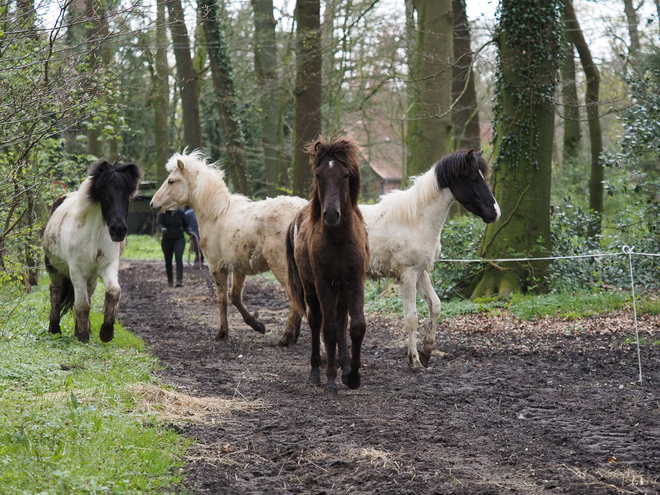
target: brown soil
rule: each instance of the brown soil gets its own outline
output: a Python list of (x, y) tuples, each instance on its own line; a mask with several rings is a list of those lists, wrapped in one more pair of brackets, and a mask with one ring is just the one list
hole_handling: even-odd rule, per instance
[(340, 384), (338, 400), (329, 401), (321, 388), (308, 385), (310, 343), (309, 330), (304, 324), (299, 344), (286, 349), (276, 345), (284, 326), (288, 307), (283, 289), (265, 276), (249, 279), (243, 296), (248, 308), (259, 313), (268, 330), (264, 337), (246, 326), (234, 308), (230, 310), (230, 339), (224, 343), (214, 341), (219, 322), (214, 286), (207, 270), (185, 270), (184, 288), (167, 288), (162, 263), (122, 262), (120, 277), (123, 291), (120, 320), (127, 328), (145, 340), (163, 364), (162, 379), (183, 393), (202, 399), (245, 399), (247, 407), (217, 412), (209, 421), (175, 421), (173, 426), (195, 440), (187, 455), (187, 492), (206, 494), (337, 493), (384, 494), (615, 493), (660, 493), (660, 347), (658, 337), (660, 319), (647, 317), (640, 322), (644, 384), (639, 387), (636, 348), (631, 342), (632, 322), (628, 314), (600, 316), (581, 321), (554, 319), (523, 322), (509, 316), (475, 316), (442, 322), (430, 370), (414, 375), (405, 364), (406, 338), (401, 317), (368, 313), (361, 388), (352, 391)]

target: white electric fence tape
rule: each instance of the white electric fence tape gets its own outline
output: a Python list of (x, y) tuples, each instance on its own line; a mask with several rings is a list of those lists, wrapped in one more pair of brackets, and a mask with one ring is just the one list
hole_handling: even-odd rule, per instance
[(532, 261), (553, 260), (610, 257), (627, 255), (629, 259), (629, 266), (634, 317), (635, 332), (639, 370), (639, 383), (642, 384), (642, 372), (640, 346), (639, 339), (635, 292), (634, 285), (632, 255), (654, 257), (660, 257), (660, 254), (650, 253), (634, 252), (634, 247), (624, 245), (621, 252), (601, 253), (597, 253), (582, 255), (529, 258), (507, 258), (485, 259), (451, 259), (439, 258), (435, 262), (454, 262), (465, 263), (488, 262), (513, 262)]

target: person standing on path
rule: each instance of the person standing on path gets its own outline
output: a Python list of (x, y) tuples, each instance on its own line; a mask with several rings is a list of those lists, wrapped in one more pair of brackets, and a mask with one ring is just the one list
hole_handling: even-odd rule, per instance
[(185, 214), (188, 225), (188, 231), (190, 238), (189, 253), (194, 251), (195, 255), (193, 268), (203, 268), (204, 257), (201, 249), (198, 223), (194, 211), (190, 206), (186, 206)]
[(188, 226), (185, 213), (180, 208), (174, 208), (166, 211), (158, 215), (157, 226), (162, 235), (161, 246), (164, 254), (168, 284), (171, 288), (173, 284), (173, 278), (172, 257), (174, 253), (176, 261), (176, 272), (177, 278), (176, 287), (182, 287), (183, 267), (183, 254), (185, 247), (185, 241), (184, 232), (188, 232)]

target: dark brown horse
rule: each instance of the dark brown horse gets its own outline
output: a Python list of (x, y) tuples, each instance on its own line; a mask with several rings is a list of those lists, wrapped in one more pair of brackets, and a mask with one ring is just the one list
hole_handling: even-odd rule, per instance
[[(364, 286), (369, 257), (369, 248), (366, 228), (357, 204), (361, 186), (358, 158), (359, 150), (357, 143), (350, 138), (340, 137), (328, 141), (320, 137), (306, 148), (314, 174), (313, 191), (310, 201), (298, 214), (289, 227), (287, 241), (288, 282), (294, 305), (302, 312), (306, 312), (312, 335), (311, 373), (310, 382), (320, 386), (320, 334), (322, 329), (327, 353), (327, 377), (326, 396), (333, 398), (337, 396), (336, 375), (336, 348), (339, 348), (343, 383), (353, 390), (360, 386), (361, 347), (366, 328), (364, 316)], [(346, 337), (347, 320), (349, 315), (353, 357), (348, 356)]]

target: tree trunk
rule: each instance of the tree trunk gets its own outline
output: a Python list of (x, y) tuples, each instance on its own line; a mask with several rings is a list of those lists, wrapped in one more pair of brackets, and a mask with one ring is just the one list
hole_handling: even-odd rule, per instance
[(580, 149), (581, 133), (579, 118), (579, 104), (577, 92), (574, 53), (573, 43), (568, 42), (566, 45), (567, 50), (565, 59), (562, 69), (562, 101), (564, 108), (563, 112), (564, 122), (563, 151), (563, 164), (567, 165), (576, 160), (579, 154)]
[(602, 135), (599, 116), (599, 89), (600, 77), (598, 69), (592, 58), (588, 45), (584, 38), (572, 4), (570, 0), (565, 0), (565, 11), (566, 27), (572, 41), (578, 52), (587, 81), (585, 99), (591, 146), (591, 171), (589, 183), (589, 201), (590, 209), (597, 213), (597, 220), (590, 226), (588, 234), (592, 236), (599, 234), (601, 229), (600, 217), (603, 211), (603, 190), (604, 168), (600, 161), (603, 146), (602, 141)]
[(199, 101), (197, 87), (197, 75), (192, 62), (190, 51), (190, 41), (184, 19), (183, 8), (180, 0), (168, 0), (167, 2), (172, 39), (177, 71), (177, 83), (180, 91), (182, 110), (183, 140), (183, 146), (188, 147), (189, 151), (202, 148), (202, 136), (199, 109)]
[(636, 9), (633, 4), (633, 0), (624, 0), (624, 9), (627, 19), (627, 23), (630, 40), (629, 55), (634, 59), (639, 54), (640, 48), (640, 39), (638, 29), (639, 18)]
[(273, 14), (273, 0), (251, 0), (254, 15), (255, 31), (254, 51), (255, 55), (255, 70), (261, 86), (261, 93), (260, 98), (262, 145), (264, 157), (264, 164), (267, 195), (273, 198), (276, 194), (276, 186), (278, 182), (277, 171), (278, 118), (279, 114), (278, 101), (276, 97), (277, 83), (277, 49), (275, 28), (276, 24)]
[(454, 17), (453, 45), (454, 63), (452, 81), (452, 98), (455, 104), (453, 111), (454, 149), (471, 148), (477, 150), (481, 148), (480, 130), (476, 91), (472, 66), (473, 58), (470, 43), (470, 33), (464, 0), (453, 0), (452, 4)]
[(452, 39), (453, 27), (453, 16), (451, 0), (414, 0), (413, 4), (417, 14), (417, 43), (413, 67), (411, 71), (413, 90), (413, 99), (409, 107), (407, 137), (408, 160), (407, 171), (408, 176), (424, 173), (436, 161), (447, 153), (449, 136), (451, 125), (451, 67), (453, 55)]
[(245, 141), (243, 131), (237, 115), (233, 69), (224, 37), (224, 33), (219, 21), (218, 11), (219, 7), (216, 0), (201, 0), (197, 3), (201, 13), (203, 31), (207, 47), (222, 129), (226, 142), (226, 163), (228, 168), (233, 171), (237, 182), (233, 185), (237, 191), (247, 196), (251, 195), (250, 186), (247, 179), (247, 169), (245, 157)]
[[(551, 177), (551, 160), (554, 131), (554, 92), (558, 81), (557, 53), (560, 49), (561, 30), (556, 3), (545, 0), (502, 0), (497, 40), (499, 57), (496, 91), (497, 99), (494, 142), (494, 193), (502, 210), (502, 219), (486, 228), (481, 255), (488, 258), (523, 256), (535, 257), (548, 255), (551, 251), (550, 217)], [(523, 286), (534, 287), (542, 281), (547, 271), (548, 262), (514, 264), (510, 263), (489, 267), (479, 274), (473, 283), (472, 298), (497, 296), (503, 298), (521, 290)], [(524, 24), (519, 22), (522, 12), (529, 13)]]
[(304, 151), (305, 144), (315, 139), (321, 132), (322, 72), (322, 57), (320, 43), (320, 0), (297, 0), (295, 17), (297, 22), (296, 49), (295, 118), (294, 131), (293, 194), (298, 196), (305, 197), (309, 195), (312, 179), (312, 174), (308, 156)]
[[(104, 18), (102, 5), (94, 0), (85, 0), (85, 9), (88, 28), (87, 27), (86, 37), (89, 53), (89, 61), (88, 68), (91, 78), (95, 79), (100, 66), (99, 60), (101, 47), (101, 43), (99, 39), (103, 30), (103, 26), (101, 23)], [(87, 153), (98, 159), (102, 158), (103, 154), (103, 148), (101, 140), (101, 129), (93, 122), (88, 126), (87, 139)], [(98, 88), (90, 86), (89, 91), (93, 93), (98, 93)], [(93, 121), (94, 116), (92, 114), (89, 118)]]
[(155, 139), (157, 172), (158, 182), (161, 183), (165, 181), (168, 175), (165, 165), (171, 155), (171, 151), (168, 133), (169, 99), (169, 66), (167, 60), (167, 49), (168, 43), (166, 27), (165, 6), (164, 2), (157, 2), (156, 35), (155, 68), (155, 74), (153, 80), (153, 103), (155, 123)]

